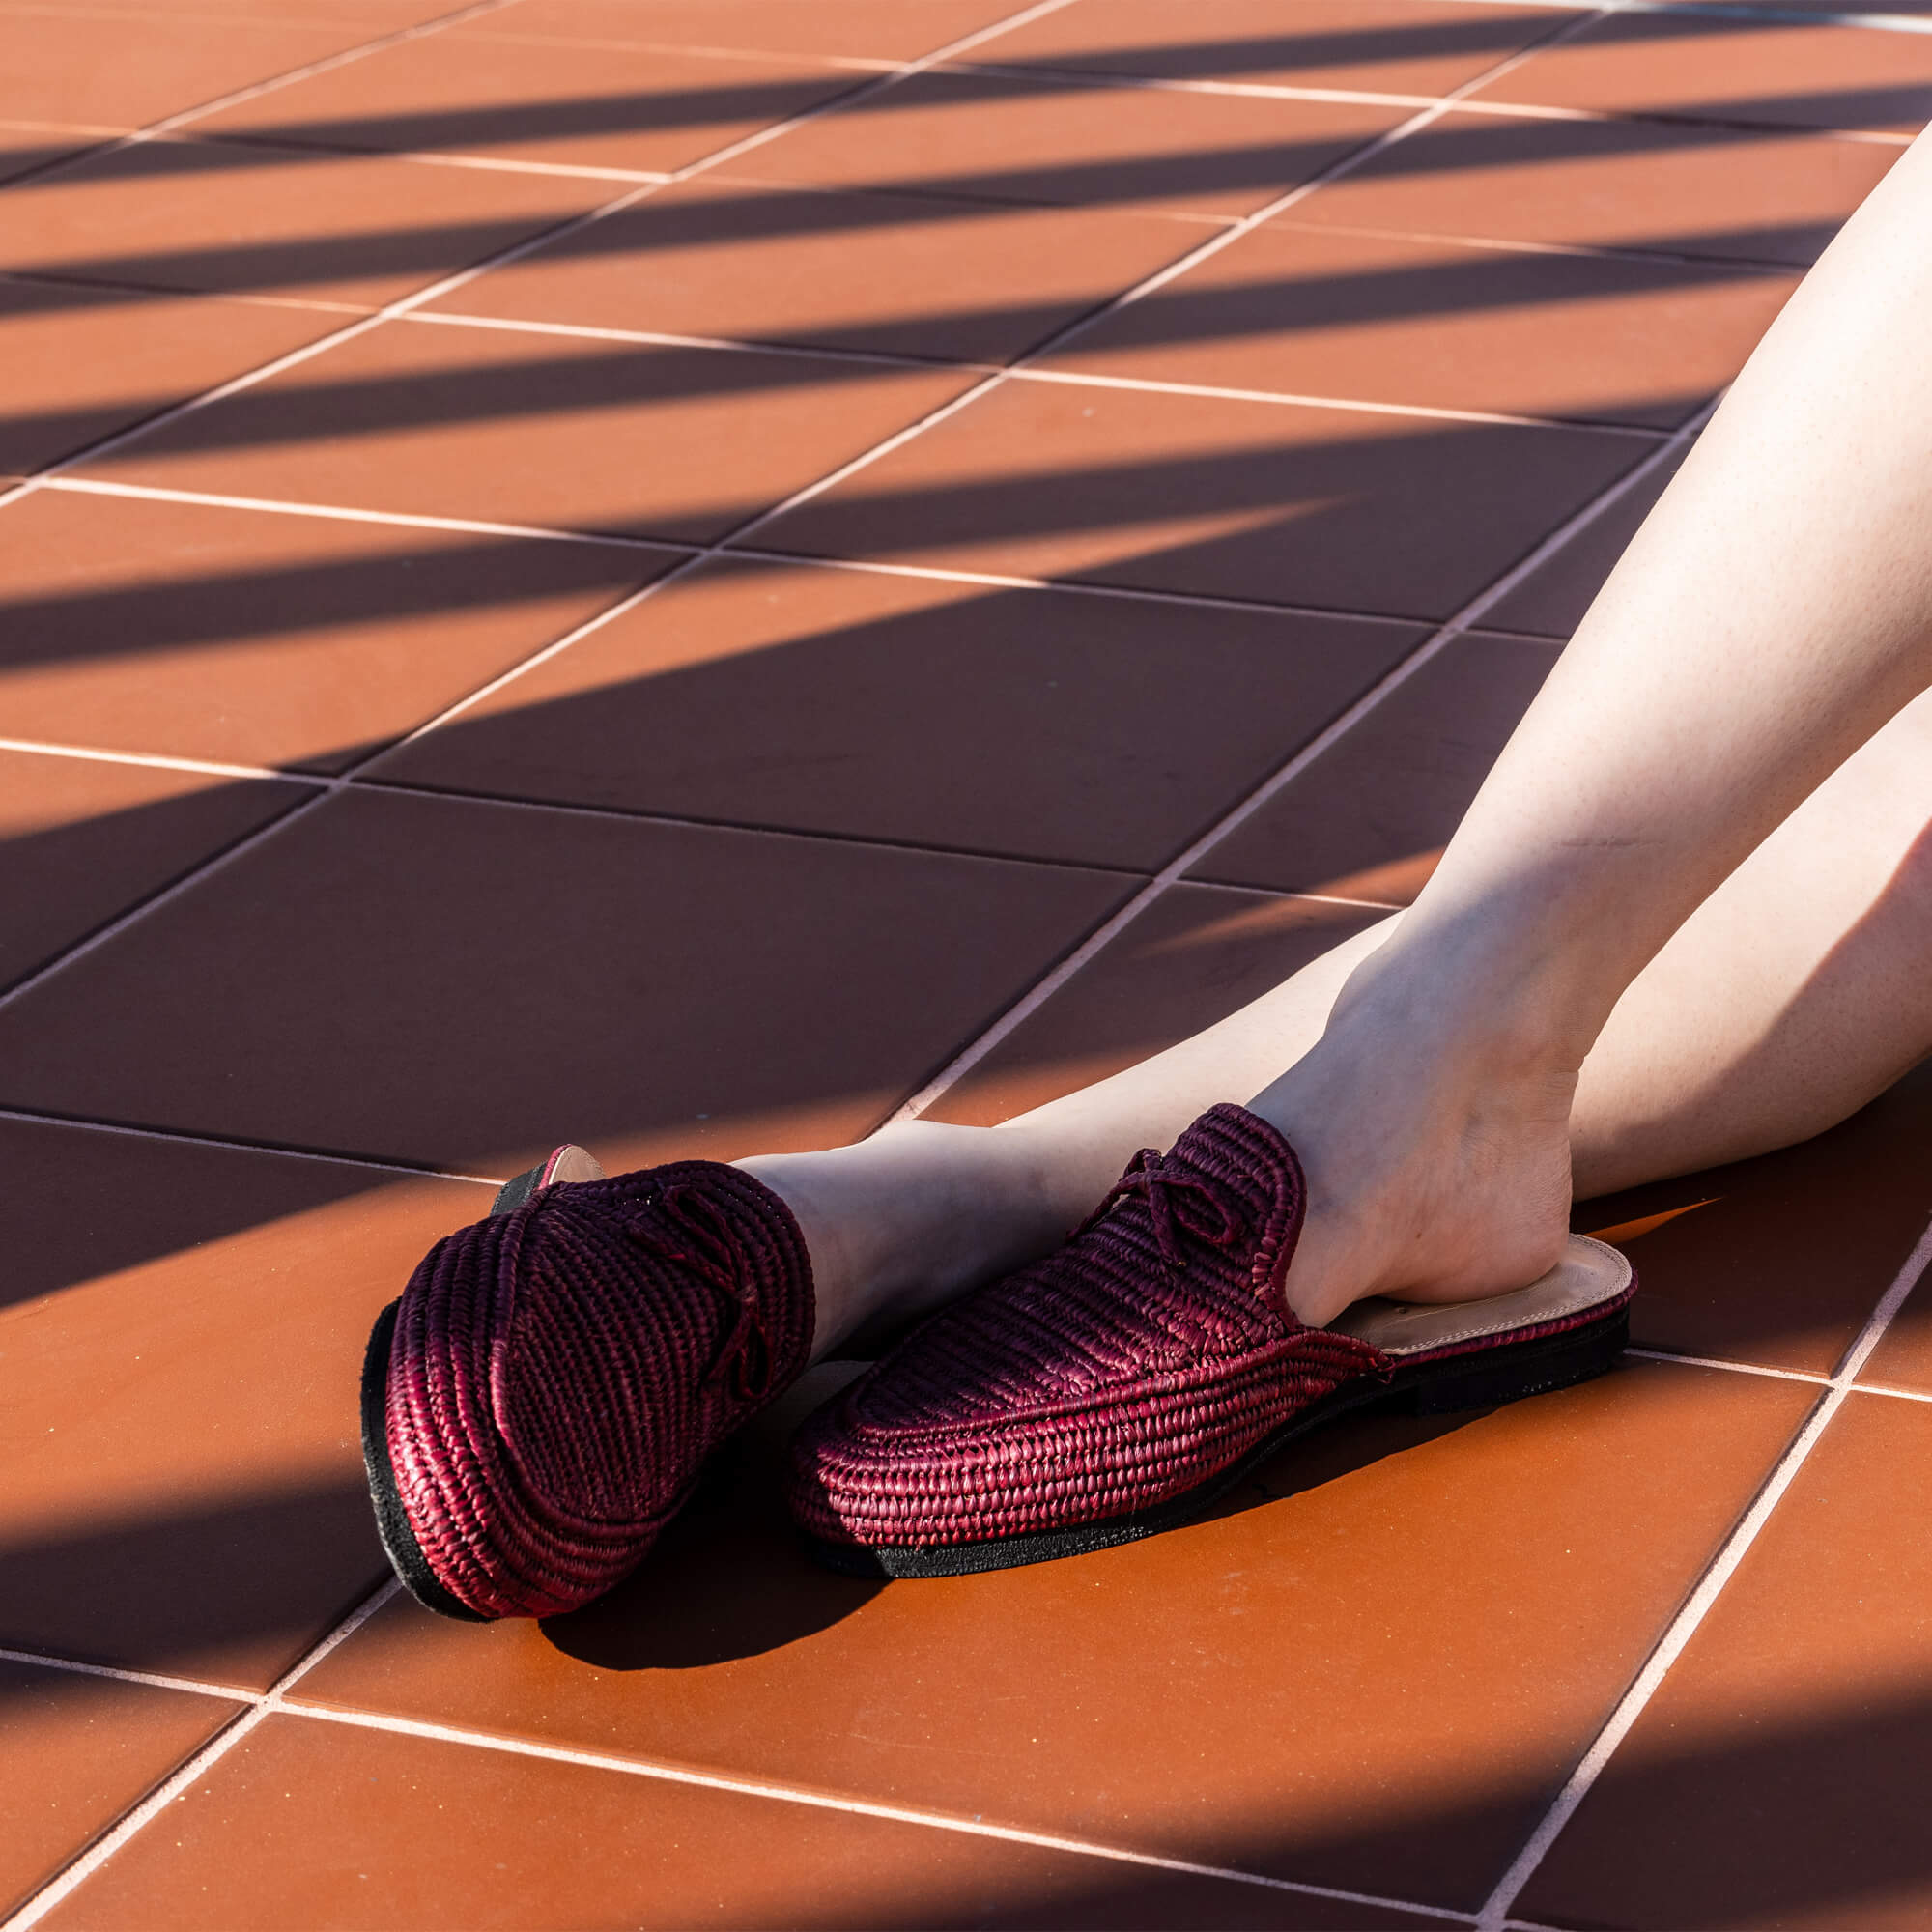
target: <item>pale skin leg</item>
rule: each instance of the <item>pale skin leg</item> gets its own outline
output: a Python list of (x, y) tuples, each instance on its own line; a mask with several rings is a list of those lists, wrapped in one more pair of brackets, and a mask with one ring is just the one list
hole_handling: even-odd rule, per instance
[(1128, 1072), (994, 1130), (908, 1125), (849, 1151), (746, 1161), (800, 1213), (819, 1274), (821, 1354), (883, 1307), (910, 1314), (1050, 1246), (1094, 1204), (1136, 1147), (1162, 1144), (1215, 1099), (1243, 1099), (1290, 1135), (1309, 1175), (1311, 1210), (1288, 1288), (1297, 1314), (1319, 1323), (1368, 1293), (1449, 1300), (1497, 1293), (1541, 1274), (1561, 1252), (1573, 1179), (1589, 1193), (1804, 1138), (1867, 1099), (1932, 1047), (1932, 998), (1919, 989), (1932, 930), (1932, 724), (1919, 704), (1873, 739), (1932, 679), (1932, 138), (1920, 138), (1849, 224), (1769, 334), (1602, 594), (1478, 797), (1413, 909), (1350, 943), (1219, 1027)]

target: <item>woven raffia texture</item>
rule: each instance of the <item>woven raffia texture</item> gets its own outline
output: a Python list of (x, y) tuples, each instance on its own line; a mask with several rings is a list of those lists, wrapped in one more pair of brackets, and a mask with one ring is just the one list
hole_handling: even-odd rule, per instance
[(1387, 1367), (1379, 1350), (1351, 1338), (1303, 1326), (1288, 1310), (1280, 1290), (1304, 1212), (1303, 1179), (1291, 1148), (1274, 1128), (1242, 1109), (1223, 1105), (1201, 1117), (1164, 1156), (1143, 1151), (1088, 1227), (1055, 1254), (964, 1298), (916, 1331), (839, 1401), (809, 1419), (794, 1444), (789, 1479), (793, 1514), (814, 1536), (876, 1548), (930, 1548), (1065, 1529), (1146, 1509), (1191, 1490), (1239, 1460), (1309, 1404), (1350, 1378)]
[(427, 1562), (446, 1590), (486, 1617), (549, 1615), (588, 1603), (633, 1568), (690, 1492), (705, 1455), (805, 1367), (813, 1326), (810, 1263), (790, 1209), (759, 1182), (731, 1167), (692, 1161), (589, 1182), (545, 1187), (514, 1212), (471, 1225), (441, 1240), (419, 1265), (402, 1297), (386, 1391), (387, 1444), (405, 1511)]

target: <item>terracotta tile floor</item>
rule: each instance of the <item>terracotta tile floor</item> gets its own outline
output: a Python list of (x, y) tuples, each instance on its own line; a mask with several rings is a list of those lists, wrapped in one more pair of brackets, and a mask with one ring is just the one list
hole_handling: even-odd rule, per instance
[(1643, 1269), (1632, 1360), (1606, 1380), (1490, 1414), (1341, 1425), (1181, 1533), (1054, 1566), (879, 1589), (810, 1568), (774, 1499), (782, 1430), (837, 1380), (821, 1373), (759, 1426), (638, 1575), (599, 1606), (544, 1627), (439, 1624), (384, 1582), (354, 1439), (361, 1340), (421, 1250), (554, 1138), (582, 1137), (613, 1164), (837, 1143), (906, 1107), (988, 1123), (1160, 1049), (1410, 898), (1600, 583), (1798, 275), (1932, 109), (1928, 0), (1837, 20), (1813, 0), (1611, 11), (1439, 0), (5, 0), (0, 5), (0, 1165), (8, 1175), (0, 1389), (0, 1921), (96, 1928), (738, 1926), (1816, 1927), (1932, 1924), (1925, 1534), (1932, 1401), (1932, 1071), (1804, 1148), (1578, 1208)]

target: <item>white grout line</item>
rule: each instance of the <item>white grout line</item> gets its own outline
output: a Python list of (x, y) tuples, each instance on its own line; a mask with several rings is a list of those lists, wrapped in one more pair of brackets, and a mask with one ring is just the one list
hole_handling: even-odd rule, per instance
[(667, 185), (673, 177), (665, 171), (544, 162), (499, 156), (436, 151), (333, 147), (292, 140), (274, 143), (266, 136), (256, 139), (213, 134), (202, 139), (226, 149), (271, 148), (284, 155), (295, 153), (312, 158), (378, 158), (410, 164), (466, 170), (607, 182), (642, 185)]
[(1030, 988), (891, 1116), (889, 1124), (919, 1117), (1024, 1023), (1174, 885), (1401, 687), (1580, 532), (1692, 440), (1718, 407), (1715, 399), (1623, 476), (1582, 507), (1526, 555), (1432, 633), (1334, 721), (1275, 770), (1155, 874), (1149, 883)]
[(1099, 372), (1017, 368), (1011, 373), (1020, 381), (1259, 403), (1268, 405), (1485, 425), (1561, 431), (1581, 430), (1659, 441), (1671, 433), (1666, 429), (1588, 417), (1537, 416), (1434, 406), (1336, 398), (1319, 395), (1112, 375)]
[(404, 1718), (304, 1703), (288, 1705), (282, 1715), (654, 1780), (962, 1834), (1376, 1909), (1412, 1912), (1458, 1924), (1473, 1924), (1472, 1914), (1133, 1850), (1061, 1834), (994, 1824), (952, 1814), (827, 1794), (754, 1779), (698, 1771)]
[[(1739, 4), (1737, 0), (1603, 0), (1611, 11), (1726, 19), (1742, 18), (1768, 22), (1839, 25), (1886, 31), (1920, 33), (1932, 32), (1932, 22), (1918, 16), (1873, 13), (1852, 13), (1828, 9)], [(1478, 5), (1525, 8), (1542, 11), (1552, 5), (1574, 4), (1574, 0), (1425, 0), (1425, 4)]]
[(1692, 1638), (1850, 1392), (1856, 1378), (1932, 1260), (1932, 1226), (1927, 1227), (1825, 1386), (1825, 1392), (1740, 1521), (1732, 1531), (1520, 1854), (1485, 1904), (1477, 1923), (1483, 1932), (1499, 1932), (1518, 1898)]
[[(1932, 18), (1878, 12), (1862, 13), (1737, 4), (1699, 4), (1694, 0), (1605, 0), (1612, 12), (1732, 20), (1743, 19), (1766, 23), (1832, 25), (1894, 33), (1932, 34)], [(1539, 0), (1476, 0), (1476, 4), (1535, 5)]]
[[(1261, 614), (1304, 616), (1341, 623), (1412, 626), (1422, 620), (1413, 613), (1373, 611), (1123, 584), (797, 553), (733, 543), (728, 557), (795, 568), (877, 576)], [(62, 477), (44, 483), (48, 490), (368, 524), (666, 553), (700, 559), (718, 554), (716, 545), (398, 513), (190, 491), (158, 486)], [(1563, 639), (1523, 633), (1520, 639), (1560, 649)]]
[(401, 318), (409, 323), (756, 355), (779, 355), (922, 372), (936, 371), (989, 377), (1004, 374), (1020, 381), (1417, 418), (1540, 429), (1582, 429), (1657, 440), (1670, 433), (1666, 429), (1587, 417), (1542, 416), (1182, 382), (1091, 371), (1036, 368), (1026, 361), (1009, 364), (951, 360), (823, 345), (696, 336), (659, 331), (440, 312)]
[(657, 347), (723, 352), (729, 355), (781, 356), (884, 367), (898, 370), (990, 375), (1001, 369), (1000, 363), (897, 354), (830, 345), (695, 335), (667, 331), (520, 319), (482, 314), (437, 311), (412, 314), (403, 320), (413, 324)]
[(0, 752), (142, 767), (234, 779), (283, 781), (314, 785), (327, 782), (325, 779), (312, 774), (216, 762), (156, 753), (136, 753), (53, 742), (0, 737)]
[[(47, 122), (8, 118), (0, 120), (0, 137), (18, 133), (36, 136), (72, 137), (77, 135), (96, 141), (112, 140), (137, 131), (127, 127), (52, 121)], [(181, 16), (170, 14), (171, 20)]]
[(276, 1158), (367, 1169), (417, 1180), (436, 1179), (500, 1187), (508, 1177), (473, 1175), (455, 1170), (432, 1168), (351, 1153), (320, 1151), (178, 1129), (122, 1123), (0, 1104), (0, 1120), (23, 1123), (208, 1148), (225, 1151), (261, 1154)]
[[(1326, 104), (1413, 108), (1428, 105), (1440, 97), (1398, 92), (1226, 80), (1154, 76), (996, 63), (948, 63), (940, 71), (964, 75), (1034, 81), (1047, 87), (1085, 86), (1096, 89), (1128, 89)], [(1502, 118), (1646, 125), (1705, 126), (1733, 130), (1787, 135), (1818, 134), (1824, 138), (1909, 146), (1914, 136), (1867, 129), (1725, 118), (1716, 113), (1598, 109), (1470, 99), (1459, 103), (1460, 112)], [(1620, 12), (1615, 0), (1597, 0), (1605, 11)]]
[(968, 859), (990, 865), (1018, 866), (1039, 870), (1068, 870), (1133, 880), (1144, 876), (1138, 868), (1107, 861), (1065, 859), (854, 833), (649, 810), (636, 808), (473, 791), (377, 776), (342, 781), (344, 790), (352, 788), (364, 795), (385, 795), (522, 812), (572, 816), (679, 829), (721, 832), (766, 838), (845, 846), (885, 852)]
[(1658, 248), (1502, 238), (1447, 231), (1413, 231), (1372, 224), (1291, 222), (1281, 223), (1282, 231), (1321, 237), (1336, 236), (1389, 240), (1484, 253), (1548, 255), (1577, 259), (1672, 267), (1758, 278), (1773, 274), (1800, 280), (1806, 271), (1804, 266), (1764, 257), (1701, 254)]
[(1779, 1369), (1747, 1362), (1706, 1357), (1632, 1346), (1623, 1352), (1631, 1357), (1677, 1365), (1716, 1369), (1766, 1378), (1790, 1380), (1830, 1388), (1833, 1378), (1823, 1375)]
[(1872, 1396), (1921, 1403), (1932, 1403), (1932, 1393), (1910, 1390), (1887, 1384), (1860, 1382), (1849, 1391), (1853, 1394)]
[(694, 554), (703, 547), (668, 539), (625, 536), (553, 527), (400, 512), (373, 511), (332, 504), (273, 499), (81, 477), (49, 475), (41, 487), (45, 491), (100, 496), (407, 528), (592, 546), (681, 555)]
[(256, 1702), (262, 1693), (251, 1690), (136, 1669), (117, 1667), (11, 1648), (0, 1648), (0, 1663), (12, 1663), (71, 1674), (94, 1677), (248, 1704)]
[[(85, 162), (96, 161), (158, 139), (206, 117), (283, 90), (288, 87), (355, 63), (390, 47), (434, 35), (517, 4), (515, 0), (475, 0), (451, 13), (383, 35), (159, 119), (99, 146), (60, 159), (7, 186), (34, 187)], [(47, 10), (59, 17), (68, 17), (69, 9)]]
[[(1833, 1378), (1815, 1374), (1778, 1369), (1744, 1361), (1697, 1356), (1671, 1351), (1631, 1347), (1624, 1351), (1628, 1356), (1663, 1363), (1698, 1367), (1805, 1383), (1824, 1388), (1833, 1387)], [(1922, 1403), (1932, 1403), (1932, 1392), (1914, 1390), (1888, 1384), (1860, 1381), (1848, 1392)]]
[(248, 291), (215, 291), (66, 274), (56, 270), (43, 268), (24, 271), (0, 270), (0, 281), (21, 288), (119, 299), (127, 303), (158, 301), (200, 302), (213, 307), (234, 304), (357, 318), (369, 313), (367, 304)]
[(0, 1932), (26, 1932), (109, 1861), (132, 1837), (160, 1814), (267, 1719), (281, 1710), (283, 1695), (401, 1589), (393, 1578), (379, 1588), (315, 1647), (308, 1651), (271, 1689), (203, 1747), (189, 1757), (145, 1800), (131, 1809), (1, 1926)]
[(818, 52), (804, 55), (793, 49), (761, 49), (686, 42), (661, 42), (639, 38), (609, 38), (588, 35), (543, 33), (517, 28), (514, 23), (508, 28), (486, 27), (469, 38), (491, 42), (624, 53), (679, 56), (769, 67), (775, 62), (788, 62), (851, 71), (861, 75), (895, 72), (905, 63), (890, 58)]

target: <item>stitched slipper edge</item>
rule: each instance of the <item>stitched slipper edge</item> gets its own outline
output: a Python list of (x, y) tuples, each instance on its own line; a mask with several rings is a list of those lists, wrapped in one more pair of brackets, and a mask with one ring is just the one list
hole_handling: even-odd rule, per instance
[[(1088, 1553), (1162, 1533), (1190, 1521), (1290, 1442), (1341, 1414), (1375, 1405), (1422, 1415), (1493, 1406), (1584, 1382), (1610, 1371), (1629, 1343), (1629, 1301), (1635, 1289), (1634, 1270), (1619, 1252), (1587, 1237), (1572, 1236), (1570, 1260), (1583, 1247), (1616, 1261), (1624, 1280), (1602, 1300), (1615, 1305), (1599, 1321), (1514, 1344), (1467, 1348), (1463, 1351), (1397, 1365), (1388, 1377), (1361, 1376), (1295, 1414), (1256, 1447), (1196, 1487), (1145, 1510), (1058, 1530), (949, 1546), (867, 1546), (803, 1537), (807, 1551), (827, 1568), (848, 1575), (898, 1580), (976, 1574)], [(1544, 1282), (1492, 1299), (1517, 1305), (1537, 1294)], [(1532, 1326), (1534, 1321), (1513, 1321), (1506, 1326)]]

